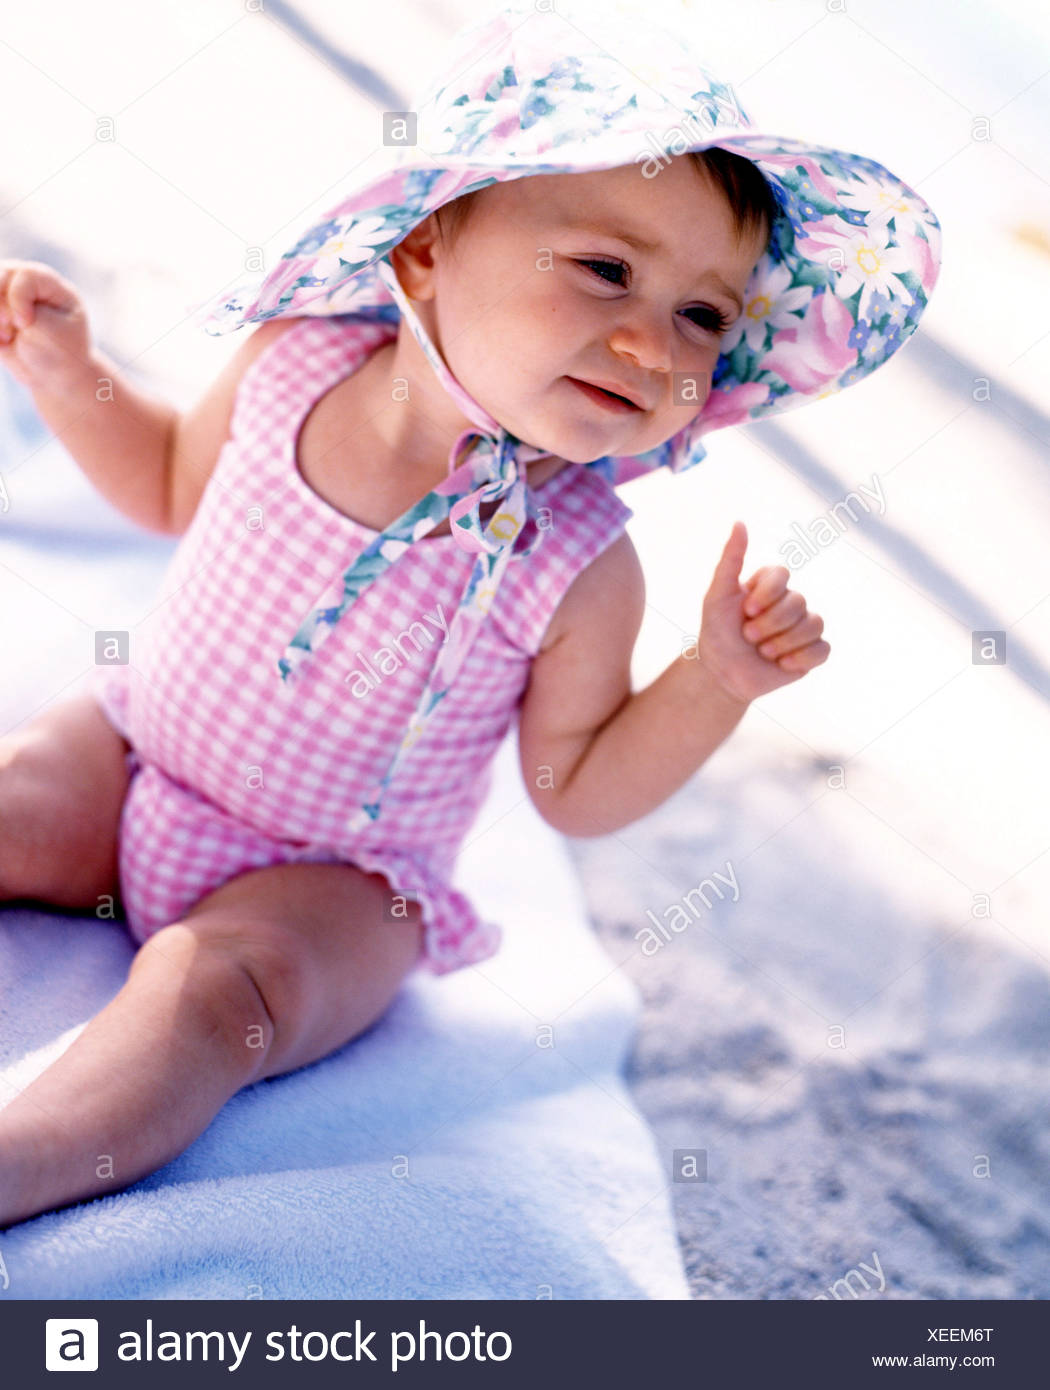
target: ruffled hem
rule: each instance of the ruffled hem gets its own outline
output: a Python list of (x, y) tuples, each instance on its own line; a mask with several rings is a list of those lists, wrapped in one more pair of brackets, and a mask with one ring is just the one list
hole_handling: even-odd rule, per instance
[[(419, 865), (407, 866), (401, 856), (363, 850), (350, 850), (347, 859), (368, 873), (377, 872), (385, 877), (394, 892), (419, 902), (424, 928), (424, 952), (416, 968), (435, 975), (441, 975), (482, 962), (496, 954), (502, 945), (503, 931), (497, 924), (483, 921), (464, 894), (434, 878)], [(414, 882), (410, 888), (404, 880), (409, 872), (426, 881)]]

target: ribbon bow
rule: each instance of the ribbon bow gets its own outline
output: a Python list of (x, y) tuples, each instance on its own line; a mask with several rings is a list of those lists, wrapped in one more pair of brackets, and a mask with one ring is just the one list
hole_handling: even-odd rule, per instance
[[(450, 688), (485, 619), (512, 554), (528, 555), (541, 543), (544, 531), (534, 525), (533, 534), (523, 541), (528, 519), (536, 519), (535, 504), (525, 476), (525, 465), (532, 459), (549, 456), (549, 452), (526, 444), (500, 427), (455, 380), (425, 332), (386, 259), (379, 263), (379, 273), (389, 287), (443, 385), (476, 424), (459, 434), (449, 454), (447, 478), (373, 539), (342, 576), (331, 583), (301, 623), (276, 664), (287, 687), (361, 593), (417, 541), (447, 517), (455, 544), (477, 556), (447, 634), (401, 743), (372, 796), (351, 819), (350, 829), (361, 830), (379, 817), (383, 797), (405, 752), (415, 744), (438, 703)], [(481, 503), (507, 498), (483, 527), (480, 517)]]

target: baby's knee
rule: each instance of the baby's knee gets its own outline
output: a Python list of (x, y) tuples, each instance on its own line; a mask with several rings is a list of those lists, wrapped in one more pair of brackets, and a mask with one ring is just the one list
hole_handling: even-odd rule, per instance
[(305, 983), (291, 943), (282, 932), (229, 919), (202, 916), (173, 923), (150, 936), (134, 959), (132, 969), (149, 960), (155, 967), (182, 974), (201, 1025), (224, 1037), (231, 1052), (242, 1055), (250, 1081), (265, 1064), (275, 1046), (283, 1046), (293, 1034), (305, 1010)]

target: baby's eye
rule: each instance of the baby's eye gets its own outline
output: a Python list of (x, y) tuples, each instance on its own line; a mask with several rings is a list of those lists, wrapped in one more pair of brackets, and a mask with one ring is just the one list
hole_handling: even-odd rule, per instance
[(707, 322), (701, 322), (696, 319), (689, 319), (697, 326), (719, 334), (724, 333), (732, 321), (717, 308), (701, 307), (693, 309), (682, 311), (685, 315), (698, 314), (706, 317)]
[(596, 259), (580, 259), (576, 263), (592, 269), (593, 273), (604, 279), (616, 284), (622, 284), (624, 280), (613, 280), (610, 275), (606, 275), (604, 271), (623, 272), (627, 269), (622, 262), (612, 260)]
[[(722, 311), (712, 307), (699, 306), (682, 312), (687, 316), (695, 314), (701, 317), (688, 319), (699, 328), (718, 334), (724, 333), (732, 322)], [(584, 258), (576, 260), (577, 264), (584, 266), (607, 282), (621, 285), (625, 282), (622, 277), (627, 270), (626, 264), (612, 259)]]

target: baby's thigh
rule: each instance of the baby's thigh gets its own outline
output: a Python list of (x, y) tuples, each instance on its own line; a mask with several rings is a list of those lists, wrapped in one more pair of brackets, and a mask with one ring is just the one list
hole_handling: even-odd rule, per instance
[(118, 829), (131, 771), (127, 764), (128, 743), (109, 723), (93, 695), (83, 693), (54, 704), (29, 721), (0, 737), (0, 899), (31, 898), (68, 908), (95, 908), (100, 897), (118, 895)]
[(250, 975), (273, 1026), (273, 1035), (255, 1081), (277, 1075), (320, 1059), (366, 1030), (384, 1013), (423, 950), (423, 929), (419, 905), (412, 902), (406, 914), (392, 910), (392, 889), (383, 875), (367, 872), (349, 863), (299, 863), (273, 865), (238, 875), (202, 898), (174, 927), (220, 950)]

